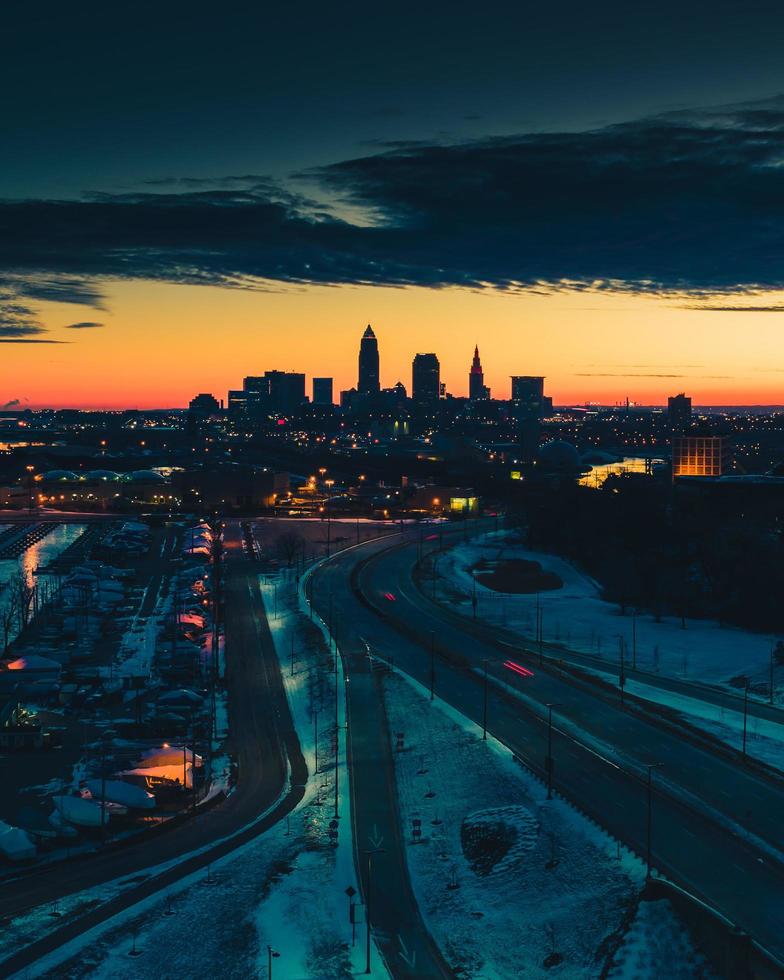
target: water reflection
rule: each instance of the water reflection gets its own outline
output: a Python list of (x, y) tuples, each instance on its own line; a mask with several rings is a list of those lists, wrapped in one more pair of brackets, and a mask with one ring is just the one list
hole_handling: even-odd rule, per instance
[[(17, 574), (22, 572), (28, 585), (34, 584), (36, 570), (44, 567), (59, 555), (85, 531), (86, 524), (61, 524), (42, 539), (34, 544), (16, 559), (0, 560), (0, 614), (6, 610), (11, 600), (12, 587), (7, 584), (16, 579)], [(15, 624), (12, 635), (16, 636), (17, 628)], [(0, 642), (4, 638), (0, 634)]]

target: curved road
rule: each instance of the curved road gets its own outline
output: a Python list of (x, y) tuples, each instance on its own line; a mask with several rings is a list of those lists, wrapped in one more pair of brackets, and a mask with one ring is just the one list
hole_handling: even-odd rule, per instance
[[(31, 965), (37, 959), (126, 908), (216, 860), (261, 833), (294, 809), (303, 796), (307, 770), (288, 706), (258, 587), (255, 564), (243, 557), (241, 528), (235, 521), (225, 527), (226, 577), (224, 589), (226, 613), (226, 673), (233, 750), (238, 760), (239, 774), (237, 788), (226, 800), (178, 825), (137, 841), (110, 847), (89, 858), (74, 858), (4, 883), (0, 893), (0, 916), (7, 921), (29, 909), (118, 878), (144, 873), (145, 869), (181, 856), (182, 860), (167, 871), (147, 879), (77, 919), (63, 925), (0, 963), (0, 976), (8, 976)], [(211, 844), (215, 845), (195, 857), (187, 854)], [(290, 790), (282, 797), (290, 773)], [(257, 819), (272, 807), (262, 820)]]
[[(784, 873), (767, 852), (731, 830), (729, 820), (774, 843), (780, 842), (784, 800), (780, 787), (622, 707), (598, 691), (526, 660), (524, 653), (513, 657), (534, 672), (525, 679), (501, 666), (509, 654), (497, 646), (490, 630), (471, 630), (425, 598), (413, 583), (411, 571), (416, 558), (416, 541), (392, 548), (388, 541), (363, 547), (337, 557), (319, 573), (321, 594), (331, 591), (342, 643), (359, 652), (364, 646), (427, 685), (430, 681), (430, 642), (435, 634), (436, 693), (478, 724), (482, 723), (482, 663), (486, 658), (491, 679), (488, 689), (489, 731), (542, 774), (547, 753), (546, 703), (556, 704), (553, 737), (554, 785), (613, 834), (644, 856), (646, 846), (647, 797), (644, 764), (664, 761), (666, 767), (653, 778), (663, 782), (654, 795), (652, 849), (654, 865), (684, 887), (714, 906), (779, 957), (784, 956), (784, 912), (781, 901)], [(684, 802), (687, 794), (705, 801), (714, 812), (713, 816)], [(574, 739), (568, 722), (588, 733), (587, 747)], [(519, 688), (522, 701), (508, 687)]]

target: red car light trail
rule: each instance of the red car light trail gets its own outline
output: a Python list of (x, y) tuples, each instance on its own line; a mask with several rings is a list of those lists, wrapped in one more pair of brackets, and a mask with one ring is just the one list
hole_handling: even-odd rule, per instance
[(534, 675), (532, 671), (510, 660), (504, 662), (503, 666), (523, 677), (533, 677)]

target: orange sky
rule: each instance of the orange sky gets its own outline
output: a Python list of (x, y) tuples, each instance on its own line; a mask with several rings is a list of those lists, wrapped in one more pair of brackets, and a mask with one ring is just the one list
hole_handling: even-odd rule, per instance
[[(322, 287), (257, 292), (139, 282), (106, 283), (108, 313), (57, 304), (40, 304), (40, 317), (53, 339), (71, 341), (64, 345), (0, 344), (0, 405), (18, 399), (32, 407), (182, 407), (196, 392), (209, 391), (224, 399), (228, 388), (241, 386), (242, 376), (274, 369), (306, 371), (308, 394), (312, 374), (335, 377), (335, 392), (355, 384), (358, 342), (365, 324), (371, 321), (380, 341), (382, 386), (401, 380), (410, 388), (411, 357), (418, 351), (436, 351), (442, 364), (442, 378), (454, 395), (465, 395), (473, 344), (479, 342), (486, 382), (496, 397), (508, 397), (510, 374), (543, 374), (556, 404), (620, 401), (626, 397), (647, 404), (662, 403), (669, 394), (684, 390), (701, 404), (783, 404), (784, 338), (781, 328), (784, 314), (710, 312), (685, 309), (677, 300), (601, 294), (518, 295), (487, 291)], [(104, 328), (75, 331), (63, 327), (77, 320), (102, 320)], [(782, 303), (782, 296), (765, 296), (753, 302)]]

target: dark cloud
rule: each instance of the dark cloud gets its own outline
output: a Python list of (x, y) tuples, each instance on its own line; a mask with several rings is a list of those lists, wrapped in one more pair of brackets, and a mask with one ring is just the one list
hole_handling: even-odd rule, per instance
[(8, 201), (0, 203), (0, 269), (26, 284), (21, 297), (99, 304), (101, 279), (121, 277), (250, 288), (272, 283), (296, 283), (523, 289), (544, 293), (560, 289), (621, 291), (690, 296), (692, 301), (717, 293), (751, 294), (784, 285), (784, 100), (674, 114), (582, 132), (539, 133), (458, 143), (410, 143), (387, 145), (378, 152), (299, 175), (324, 197), (319, 203), (257, 175), (216, 178), (160, 178), (161, 193), (103, 194), (79, 201)]
[(78, 330), (100, 328), (104, 326), (104, 323), (93, 321), (81, 321), (65, 325), (65, 329)]
[(20, 407), (22, 403), (21, 399), (15, 398), (6, 402), (2, 405), (0, 405), (0, 409), (10, 409)]
[(780, 313), (784, 312), (784, 305), (755, 305), (751, 306), (737, 305), (712, 305), (691, 304), (684, 305), (680, 308), (691, 310), (696, 310), (706, 312), (732, 312), (755, 313)]

